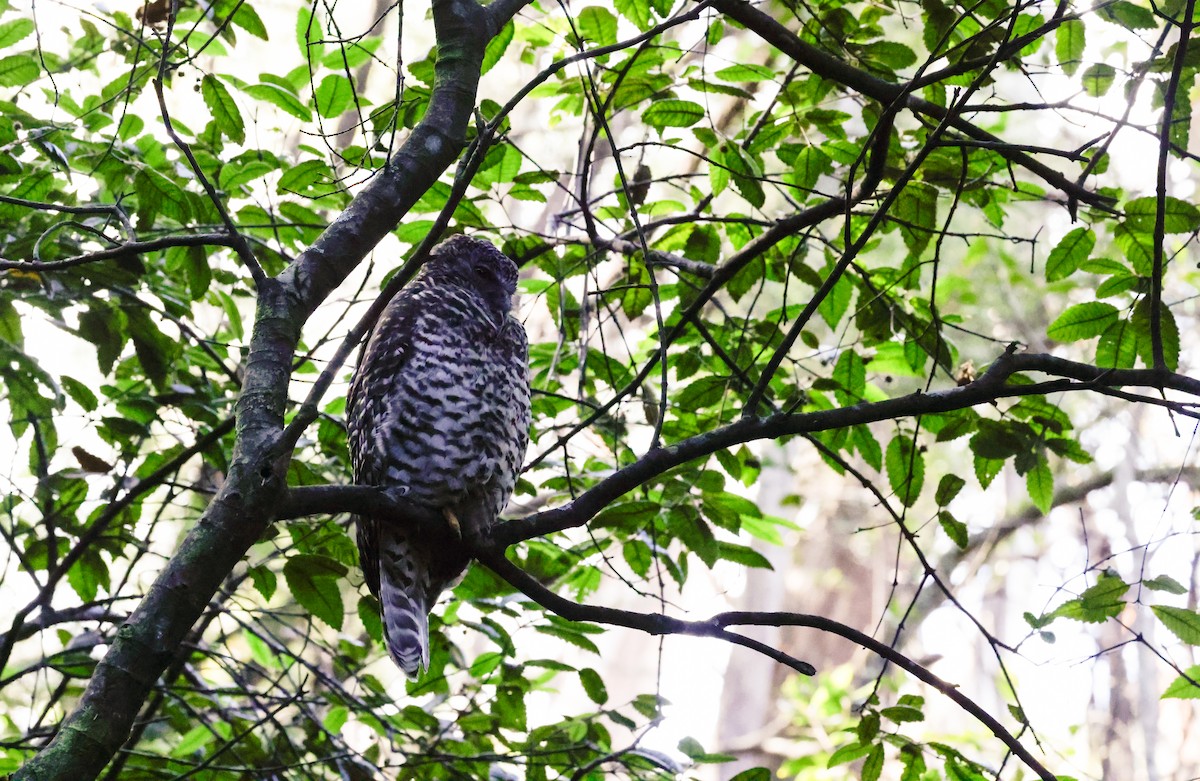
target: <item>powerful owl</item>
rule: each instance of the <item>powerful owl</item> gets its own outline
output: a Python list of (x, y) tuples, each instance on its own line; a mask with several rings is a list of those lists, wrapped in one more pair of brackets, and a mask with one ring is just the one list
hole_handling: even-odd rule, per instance
[[(436, 247), (419, 275), (389, 303), (362, 353), (348, 396), (347, 421), (355, 483), (404, 489), (406, 499), (441, 513), (456, 534), (462, 526), (485, 528), (497, 519), (513, 492), (529, 439), (530, 405), (526, 333), (510, 312), (518, 275), (515, 263), (488, 242), (457, 235)], [(412, 679), (429, 665), (428, 613), (441, 592), (462, 575), (469, 561), (460, 544), (400, 519), (357, 516), (357, 538), (364, 578), (381, 605), (386, 644), (393, 661)]]

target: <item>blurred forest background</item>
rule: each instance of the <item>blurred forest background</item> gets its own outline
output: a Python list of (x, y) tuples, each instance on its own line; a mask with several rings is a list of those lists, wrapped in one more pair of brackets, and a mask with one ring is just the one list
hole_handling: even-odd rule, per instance
[[(1198, 172), (1192, 106), (1200, 57), (1195, 0), (762, 2), (678, 0), (306, 3), (277, 0), (79, 4), (0, 1), (0, 475), (0, 773), (28, 779), (597, 778), (1186, 781), (1200, 777), (1200, 543), (1196, 517)], [(530, 335), (535, 417), (526, 471), (503, 526), (478, 545), (479, 564), (435, 613), (432, 670), (406, 683), (380, 645), (377, 611), (358, 570), (348, 513), (380, 497), (351, 493), (342, 416), (357, 343), (436, 240), (456, 231), (492, 240), (523, 267), (518, 314)]]

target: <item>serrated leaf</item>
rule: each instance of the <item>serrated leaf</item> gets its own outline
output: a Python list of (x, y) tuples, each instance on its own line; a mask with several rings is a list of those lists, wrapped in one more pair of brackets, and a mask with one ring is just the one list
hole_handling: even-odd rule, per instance
[(1050, 617), (1063, 617), (1086, 623), (1100, 623), (1119, 614), (1126, 604), (1121, 598), (1130, 588), (1120, 577), (1103, 573), (1097, 583), (1083, 592), (1079, 598), (1068, 601), (1053, 611)]
[(1151, 578), (1142, 580), (1142, 585), (1151, 590), (1163, 592), (1178, 595), (1186, 594), (1187, 590), (1184, 586), (1174, 579), (1166, 575), (1161, 575)]
[(240, 27), (255, 37), (265, 41), (269, 39), (267, 28), (252, 6), (248, 3), (241, 3), (232, 18), (232, 23), (236, 26)]
[(948, 536), (960, 550), (965, 550), (969, 542), (968, 530), (966, 524), (960, 521), (952, 514), (946, 510), (941, 510), (938, 514), (938, 519), (939, 523)]
[(1102, 302), (1087, 302), (1067, 308), (1047, 329), (1047, 335), (1056, 341), (1067, 342), (1089, 339), (1104, 333), (1118, 319), (1118, 311), (1115, 306)]
[(617, 25), (617, 20), (613, 13), (607, 9), (599, 6), (588, 6), (581, 10), (576, 19), (576, 23), (579, 33), (583, 39), (588, 40), (602, 46), (610, 45), (616, 43)]
[(654, 102), (642, 113), (642, 119), (646, 124), (659, 129), (670, 127), (690, 127), (700, 120), (705, 116), (705, 110), (701, 105), (692, 101), (677, 99), (667, 99)]
[(945, 474), (940, 480), (935, 495), (935, 500), (939, 507), (944, 507), (950, 503), (958, 494), (965, 485), (965, 480), (954, 474)]
[(486, 74), (502, 59), (515, 34), (515, 26), (510, 19), (487, 43), (483, 60), (480, 70), (481, 75)]
[(634, 573), (641, 577), (646, 576), (652, 563), (652, 553), (648, 545), (640, 540), (627, 540), (622, 547), (622, 552), (626, 562)]
[(873, 745), (871, 750), (864, 761), (861, 771), (861, 781), (878, 781), (881, 774), (884, 762), (884, 749), (882, 743), (877, 743)]
[(234, 142), (239, 144), (244, 143), (245, 139), (244, 121), (232, 96), (226, 88), (216, 77), (208, 74), (201, 80), (201, 91), (203, 99), (220, 131)]
[(1185, 699), (1200, 699), (1200, 664), (1187, 669), (1168, 686), (1161, 696), (1162, 699), (1172, 698)]
[(886, 470), (892, 489), (903, 504), (910, 507), (916, 502), (922, 487), (924, 475), (924, 456), (915, 448), (911, 437), (901, 432), (893, 437), (886, 450), (885, 459)]
[(37, 79), (41, 72), (39, 64), (33, 57), (22, 54), (8, 56), (0, 59), (0, 86), (17, 87), (28, 85)]
[(289, 558), (282, 569), (290, 591), (300, 605), (334, 629), (340, 630), (344, 621), (344, 607), (339, 585), (347, 572), (346, 566), (327, 556), (312, 554), (299, 554)]
[(774, 79), (776, 74), (774, 70), (763, 65), (749, 64), (737, 64), (717, 70), (713, 75), (717, 79), (729, 82), (754, 82)]
[(1095, 245), (1096, 237), (1091, 229), (1081, 227), (1068, 232), (1051, 251), (1047, 260), (1045, 272), (1047, 281), (1052, 282), (1066, 278), (1076, 271), (1081, 263), (1087, 259)]
[(841, 353), (836, 363), (832, 377), (839, 387), (835, 392), (840, 404), (844, 406), (851, 406), (862, 402), (866, 389), (866, 375), (865, 366), (860, 356), (853, 350), (846, 350)]
[[(184, 190), (173, 181), (152, 168), (139, 168), (134, 178), (134, 187), (139, 199), (138, 206), (139, 222), (150, 219), (149, 215), (160, 213), (181, 223), (189, 221), (191, 210), (190, 203)], [(143, 230), (150, 225), (142, 225)]]
[[(1135, 307), (1130, 323), (1136, 335), (1137, 349), (1147, 367), (1153, 366), (1154, 360), (1152, 345), (1152, 327), (1150, 315), (1150, 297), (1144, 297)], [(1173, 371), (1177, 370), (1180, 348), (1180, 340), (1179, 331), (1172, 312), (1165, 303), (1160, 303), (1159, 309), (1160, 317), (1160, 334), (1164, 361), (1167, 369)]]
[(289, 114), (305, 122), (311, 119), (311, 112), (307, 105), (303, 103), (296, 94), (276, 84), (270, 83), (258, 83), (241, 87), (241, 91), (250, 97), (272, 104)]
[(1035, 466), (1026, 473), (1026, 490), (1033, 504), (1044, 514), (1049, 512), (1053, 503), (1054, 479), (1048, 464), (1045, 460), (1040, 460)]
[(832, 170), (832, 159), (817, 146), (808, 146), (801, 150), (796, 156), (793, 166), (793, 183), (798, 187), (804, 190), (811, 190), (816, 184), (821, 175), (828, 173)]
[(1155, 614), (1164, 625), (1183, 642), (1189, 645), (1200, 646), (1200, 613), (1184, 608), (1156, 605), (1151, 607)]
[(867, 755), (872, 749), (872, 745), (863, 745), (858, 743), (855, 743), (838, 748), (830, 757), (827, 762), (827, 768), (831, 768), (843, 764), (857, 760)]
[(22, 17), (0, 24), (0, 48), (5, 48), (13, 45), (22, 40), (33, 32), (35, 28), (34, 23), (32, 19)]
[(1069, 76), (1074, 75), (1080, 64), (1086, 45), (1086, 35), (1084, 21), (1077, 19), (1065, 21), (1055, 32), (1055, 55), (1061, 69)]
[(1124, 321), (1117, 321), (1110, 325), (1101, 336), (1097, 344), (1096, 357), (1096, 364), (1103, 368), (1117, 368), (1122, 369), (1134, 367), (1138, 351), (1138, 338), (1136, 329), (1129, 323)]
[(1095, 63), (1087, 68), (1082, 75), (1082, 82), (1085, 92), (1092, 97), (1102, 97), (1112, 85), (1115, 79), (1115, 70), (1112, 66), (1105, 63)]
[(579, 670), (578, 675), (585, 692), (591, 701), (601, 705), (608, 701), (608, 695), (606, 686), (602, 678), (598, 672), (592, 668), (584, 668)]
[[(1189, 203), (1170, 196), (1164, 196), (1163, 201), (1165, 234), (1188, 233), (1200, 229), (1200, 209)], [(1146, 233), (1153, 231), (1157, 219), (1158, 199), (1152, 195), (1131, 200), (1126, 205), (1125, 212), (1128, 223), (1136, 231)]]
[(615, 0), (614, 5), (618, 13), (631, 22), (642, 32), (649, 30), (653, 23), (650, 4), (642, 0)]
[(1154, 14), (1151, 10), (1134, 4), (1125, 0), (1115, 0), (1117, 1), (1097, 8), (1098, 16), (1129, 30), (1148, 29), (1154, 29), (1158, 24)]
[(896, 201), (893, 214), (900, 222), (900, 231), (905, 245), (914, 257), (919, 258), (934, 234), (937, 218), (937, 190), (931, 185), (919, 182), (911, 182), (904, 189)]
[(314, 93), (314, 99), (317, 111), (320, 116), (327, 118), (337, 118), (353, 104), (354, 98), (354, 89), (349, 80), (342, 74), (329, 74), (323, 78)]

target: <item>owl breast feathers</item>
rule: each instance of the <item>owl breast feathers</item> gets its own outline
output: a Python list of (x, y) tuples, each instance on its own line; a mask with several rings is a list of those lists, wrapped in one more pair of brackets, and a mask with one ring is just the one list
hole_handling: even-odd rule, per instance
[[(528, 442), (530, 406), (526, 334), (510, 311), (517, 280), (516, 264), (489, 243), (459, 235), (437, 246), (418, 277), (389, 303), (362, 353), (348, 396), (347, 421), (355, 483), (407, 489), (407, 499), (443, 513), (452, 522), (484, 529), (498, 518), (513, 492)], [(462, 575), (469, 560), (459, 545), (447, 544), (444, 536), (423, 534), (416, 522), (356, 516), (360, 557), (366, 583), (380, 601), (386, 645), (393, 660), (411, 678), (429, 665), (428, 613), (442, 591)]]

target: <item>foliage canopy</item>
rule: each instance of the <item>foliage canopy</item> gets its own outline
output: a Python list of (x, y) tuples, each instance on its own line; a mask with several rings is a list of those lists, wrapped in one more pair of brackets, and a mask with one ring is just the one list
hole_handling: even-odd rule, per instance
[[(1200, 698), (1195, 528), (1176, 504), (1189, 501), (1190, 449), (1142, 454), (1135, 483), (1162, 487), (1151, 532), (1095, 528), (1050, 601), (1018, 601), (1025, 627), (1000, 626), (962, 594), (986, 576), (964, 564), (1000, 540), (1037, 540), (1053, 511), (1113, 483), (1113, 448), (1145, 431), (1164, 440), (1195, 425), (1196, 206), (1191, 104), (1200, 58), (1194, 3), (819, 2), (620, 0), (583, 6), (509, 0), (436, 0), (420, 7), (151, 2), (114, 11), (0, 2), (0, 353), (9, 448), (2, 590), (13, 617), (0, 626), (0, 770), (24, 779), (133, 778), (481, 778), (501, 768), (522, 778), (673, 777), (726, 758), (690, 737), (670, 756), (642, 745), (667, 705), (655, 687), (615, 700), (622, 673), (600, 654), (614, 632), (700, 635), (753, 649), (801, 676), (784, 686), (797, 699), (834, 701), (823, 726), (798, 719), (791, 739), (842, 727), (838, 741), (776, 767), (784, 777), (946, 779), (1089, 776), (1038, 737), (1008, 666), (1067, 623), (1115, 633), (1097, 656), (1115, 660), (1127, 644), (1157, 655), (1166, 707)], [(435, 615), (432, 670), (405, 690), (381, 649), (377, 608), (362, 586), (347, 515), (366, 506), (385, 513), (401, 500), (350, 486), (342, 413), (352, 351), (439, 237), (461, 230), (493, 240), (523, 267), (521, 314), (530, 332), (535, 438), (509, 521), (471, 544), (480, 562)], [(804, 546), (804, 529), (756, 499), (773, 462), (794, 462), (798, 445), (815, 455), (793, 494), (830, 482), (866, 497), (869, 544), (894, 550), (884, 610), (860, 627), (805, 613), (676, 610), (703, 573), (771, 569), (773, 545)], [(964, 618), (1000, 675), (964, 691), (909, 656), (932, 600)], [(851, 683), (816, 659), (752, 639), (744, 627), (768, 625), (837, 635), (892, 663)], [(981, 738), (954, 742), (925, 720), (933, 698), (967, 709)], [(1033, 510), (981, 513), (1016, 478)], [(951, 656), (963, 648), (924, 639), (927, 652)]]

